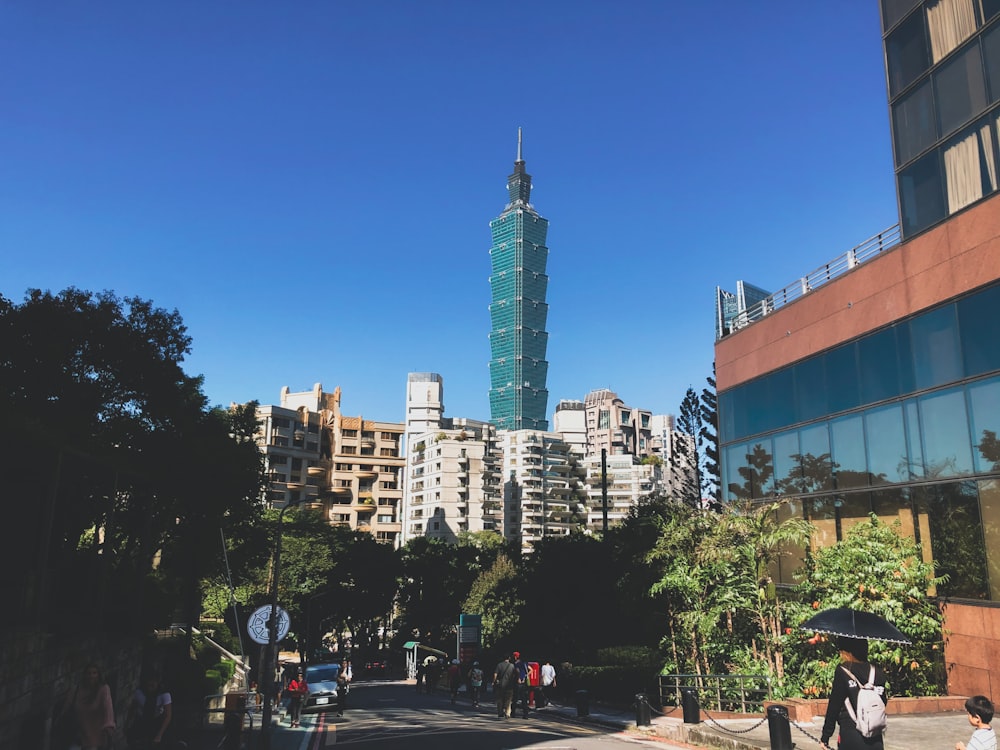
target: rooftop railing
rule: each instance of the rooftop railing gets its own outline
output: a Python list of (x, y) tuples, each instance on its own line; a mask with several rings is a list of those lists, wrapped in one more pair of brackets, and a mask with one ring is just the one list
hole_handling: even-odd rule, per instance
[(741, 312), (731, 321), (731, 332), (738, 331), (849, 271), (861, 264), (900, 244), (900, 225), (896, 224), (866, 240), (828, 263)]

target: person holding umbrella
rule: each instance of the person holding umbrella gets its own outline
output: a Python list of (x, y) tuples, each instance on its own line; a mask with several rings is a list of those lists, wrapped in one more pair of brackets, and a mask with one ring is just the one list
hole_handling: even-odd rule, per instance
[(883, 737), (881, 733), (866, 738), (857, 730), (854, 717), (860, 688), (868, 683), (874, 670), (874, 687), (885, 705), (888, 699), (885, 674), (880, 667), (871, 665), (868, 661), (868, 640), (838, 635), (837, 642), (841, 662), (835, 673), (821, 737), (821, 745), (825, 750), (829, 750), (829, 741), (839, 724), (838, 750), (884, 750)]

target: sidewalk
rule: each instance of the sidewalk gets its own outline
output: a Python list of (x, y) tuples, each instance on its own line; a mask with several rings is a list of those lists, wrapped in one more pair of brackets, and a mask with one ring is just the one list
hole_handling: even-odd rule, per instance
[[(723, 748), (727, 750), (771, 750), (770, 729), (766, 718), (708, 720), (698, 724), (684, 724), (679, 708), (664, 715), (651, 711), (651, 726), (637, 727), (635, 712), (626, 714), (600, 705), (591, 705), (588, 717), (578, 717), (576, 707), (551, 705), (540, 714), (550, 711), (580, 721), (686, 743), (702, 748)], [(933, 714), (891, 715), (884, 743), (886, 750), (953, 750), (957, 741), (967, 742), (973, 730), (964, 711)], [(820, 750), (819, 739), (822, 729), (823, 717), (814, 717), (811, 723), (798, 722), (790, 725), (791, 740), (796, 750)]]

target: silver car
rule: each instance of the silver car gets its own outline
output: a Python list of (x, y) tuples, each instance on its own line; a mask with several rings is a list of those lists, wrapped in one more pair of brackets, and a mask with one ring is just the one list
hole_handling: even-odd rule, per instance
[(306, 667), (305, 676), (309, 691), (302, 708), (302, 712), (320, 712), (338, 708), (337, 678), (340, 671), (340, 665), (335, 663), (310, 665)]

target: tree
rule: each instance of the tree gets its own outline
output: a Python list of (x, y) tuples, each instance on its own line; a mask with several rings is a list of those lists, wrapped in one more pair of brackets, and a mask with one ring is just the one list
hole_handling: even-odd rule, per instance
[(702, 457), (701, 485), (703, 497), (713, 498), (716, 510), (721, 510), (721, 474), (719, 456), (719, 427), (715, 373), (715, 366), (713, 362), (713, 375), (705, 379), (709, 387), (702, 389), (700, 400), (701, 419), (702, 425), (699, 435)]
[(671, 437), (673, 444), (671, 452), (671, 470), (674, 494), (677, 499), (691, 507), (701, 507), (701, 491), (700, 458), (698, 444), (698, 436), (702, 426), (701, 413), (697, 395), (692, 388), (688, 388), (679, 409), (675, 433)]
[(520, 577), (514, 563), (505, 555), (501, 553), (489, 569), (484, 571), (476, 578), (462, 607), (464, 612), (481, 615), (481, 623), (482, 645), (485, 650), (500, 650), (511, 642), (511, 635), (517, 631), (523, 611), (522, 600), (518, 585)]
[(184, 374), (181, 365), (192, 344), (178, 312), (167, 312), (140, 298), (119, 299), (109, 292), (95, 294), (70, 288), (57, 295), (32, 289), (20, 306), (0, 298), (0, 394), (4, 398), (7, 426), (0, 438), (0, 448), (17, 473), (9, 478), (6, 495), (9, 524), (25, 531), (5, 546), (0, 566), (7, 589), (40, 626), (148, 627), (150, 619), (166, 621), (175, 605), (188, 614), (198, 609), (197, 580), (220, 559), (219, 527), (242, 530), (258, 508), (260, 468), (257, 446), (242, 439), (241, 424), (208, 409), (199, 378)]

